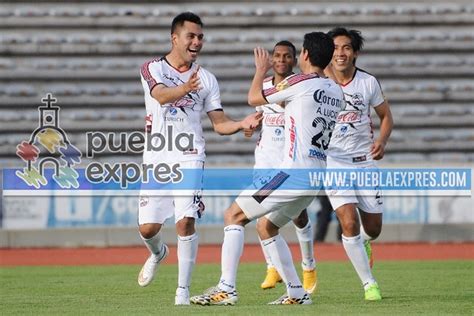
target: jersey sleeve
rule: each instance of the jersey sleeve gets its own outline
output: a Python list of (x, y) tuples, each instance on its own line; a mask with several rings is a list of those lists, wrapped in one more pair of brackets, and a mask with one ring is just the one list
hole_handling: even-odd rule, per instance
[(372, 92), (369, 105), (375, 107), (382, 104), (385, 100), (380, 83), (377, 79), (373, 77), (371, 81), (372, 90), (371, 88)]
[(263, 97), (267, 100), (268, 103), (279, 103), (290, 100), (294, 96), (295, 92), (295, 86), (289, 80), (290, 76), (279, 83), (275, 86), (272, 86), (266, 89), (263, 89), (262, 93)]
[(151, 61), (144, 63), (141, 68), (141, 76), (143, 80), (147, 83), (148, 87), (150, 93), (155, 86), (159, 84), (163, 84), (162, 75), (161, 71), (160, 70), (159, 63), (155, 61)]
[(220, 94), (220, 92), (217, 80), (214, 75), (206, 71), (205, 75), (208, 76), (208, 81), (207, 79), (209, 86), (209, 93), (205, 99), (204, 102), (204, 109), (206, 113), (209, 112), (216, 110), (222, 109)]

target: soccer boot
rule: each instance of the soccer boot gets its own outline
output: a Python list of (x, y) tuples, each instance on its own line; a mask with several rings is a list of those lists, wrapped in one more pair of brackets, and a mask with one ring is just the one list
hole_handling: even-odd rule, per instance
[(207, 290), (204, 294), (191, 297), (190, 300), (191, 303), (199, 305), (234, 305), (238, 300), (238, 296), (236, 291), (229, 292), (215, 288), (211, 291)]
[(302, 297), (296, 298), (292, 298), (285, 294), (276, 300), (269, 303), (267, 304), (270, 305), (295, 305), (299, 304), (304, 305), (312, 304), (312, 301), (309, 294), (305, 293)]
[(175, 305), (190, 305), (190, 300), (189, 291), (187, 288), (179, 287), (178, 287), (176, 291), (175, 300)]
[(309, 294), (311, 294), (316, 290), (317, 286), (317, 273), (316, 269), (308, 270), (304, 270), (303, 268), (303, 287), (305, 291)]
[(277, 283), (282, 282), (282, 280), (278, 272), (275, 268), (276, 267), (271, 267), (267, 269), (267, 271), (266, 276), (264, 280), (261, 284), (261, 288), (265, 290), (266, 289), (268, 289), (275, 288), (276, 284)]
[(377, 301), (382, 299), (381, 293), (377, 283), (374, 283), (370, 285), (365, 290), (365, 300), (370, 301)]
[(161, 251), (158, 255), (152, 255), (147, 259), (140, 272), (138, 276), (138, 284), (143, 287), (149, 285), (153, 280), (160, 262), (164, 260), (169, 254), (169, 249), (167, 245), (163, 244)]
[(371, 269), (372, 269), (374, 261), (373, 260), (373, 254), (370, 241), (369, 240), (365, 240), (364, 243), (365, 251), (366, 251), (369, 262), (369, 265)]

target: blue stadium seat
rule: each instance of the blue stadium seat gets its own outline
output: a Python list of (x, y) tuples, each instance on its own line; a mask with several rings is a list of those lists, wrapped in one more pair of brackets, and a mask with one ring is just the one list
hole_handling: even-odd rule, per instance
[(69, 6), (59, 7), (55, 6), (48, 11), (49, 16), (60, 17), (78, 17), (83, 15), (83, 11), (79, 8), (74, 6)]
[(43, 17), (48, 15), (48, 10), (44, 8), (40, 7), (28, 7), (22, 6), (15, 9), (14, 14), (15, 16), (22, 17)]
[(84, 15), (87, 16), (96, 18), (101, 17), (106, 17), (117, 16), (118, 14), (118, 9), (117, 9), (112, 6), (93, 6), (95, 5), (87, 7), (84, 11)]
[(12, 97), (19, 97), (36, 96), (37, 94), (35, 87), (31, 85), (27, 84), (13, 84), (11, 85), (7, 85), (5, 88), (5, 94)]
[(0, 17), (5, 18), (13, 16), (15, 14), (13, 9), (5, 7), (0, 7)]
[(100, 42), (100, 38), (95, 35), (96, 34), (84, 33), (73, 33), (67, 36), (67, 41), (68, 43), (77, 44), (97, 44)]
[(48, 87), (48, 92), (50, 92), (54, 95), (57, 96), (78, 96), (82, 95), (83, 91), (79, 85), (67, 84), (58, 84), (56, 85), (52, 85)]

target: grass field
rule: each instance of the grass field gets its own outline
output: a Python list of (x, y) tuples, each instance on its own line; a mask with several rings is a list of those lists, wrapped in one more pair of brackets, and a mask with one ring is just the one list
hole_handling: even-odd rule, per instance
[[(238, 315), (348, 315), (356, 314), (373, 315), (449, 315), (472, 315), (474, 311), (474, 261), (386, 261), (376, 263), (374, 270), (384, 297), (381, 302), (365, 302), (358, 278), (348, 262), (325, 262), (319, 264), (319, 284), (317, 292), (313, 296), (313, 305), (305, 306), (267, 306), (266, 303), (279, 297), (284, 291), (283, 285), (279, 284), (276, 289), (262, 291), (259, 287), (265, 268), (264, 264), (240, 264), (238, 280), (239, 301), (236, 306), (225, 307), (217, 306), (174, 306), (174, 294), (177, 277), (177, 265), (161, 265), (157, 279), (148, 288), (140, 288), (135, 281), (140, 266), (20, 267), (0, 268), (0, 315), (65, 315), (178, 315), (215, 314)], [(216, 284), (220, 274), (220, 266), (212, 264), (195, 266), (191, 294), (200, 294), (203, 289)]]

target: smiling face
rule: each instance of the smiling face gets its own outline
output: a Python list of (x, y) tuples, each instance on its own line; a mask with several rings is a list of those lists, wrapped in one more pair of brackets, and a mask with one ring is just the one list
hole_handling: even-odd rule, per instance
[(296, 61), (296, 56), (294, 56), (293, 51), (289, 46), (282, 45), (278, 45), (274, 47), (272, 58), (273, 64), (273, 69), (274, 73), (282, 77), (285, 77), (292, 73), (292, 70), (295, 65)]
[(331, 62), (333, 69), (339, 72), (347, 72), (352, 70), (355, 66), (354, 60), (357, 58), (358, 54), (359, 53), (355, 52), (351, 44), (351, 39), (346, 36), (338, 36), (333, 39), (335, 47), (333, 57)]
[(196, 61), (199, 53), (202, 48), (203, 44), (203, 39), (204, 35), (202, 29), (200, 25), (187, 21), (185, 21), (183, 25), (176, 28), (175, 32), (171, 35), (173, 48), (184, 63), (189, 64)]

